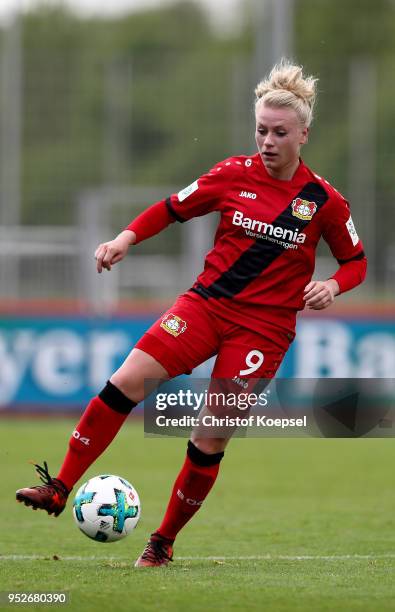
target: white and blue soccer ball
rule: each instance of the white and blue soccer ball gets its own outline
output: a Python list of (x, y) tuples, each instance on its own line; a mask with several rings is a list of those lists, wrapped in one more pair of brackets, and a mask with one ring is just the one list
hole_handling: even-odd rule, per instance
[(96, 541), (105, 543), (117, 541), (127, 536), (136, 526), (140, 518), (141, 508), (139, 497), (137, 491), (126, 479), (113, 475), (99, 475), (89, 480), (80, 487), (76, 494), (73, 504), (73, 515), (78, 528), (88, 537)]

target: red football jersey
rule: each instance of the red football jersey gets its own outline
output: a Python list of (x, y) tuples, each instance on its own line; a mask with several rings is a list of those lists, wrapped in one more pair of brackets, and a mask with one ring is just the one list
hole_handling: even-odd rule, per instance
[(293, 338), (297, 311), (304, 308), (303, 292), (314, 272), (316, 247), (322, 235), (341, 266), (350, 262), (360, 263), (357, 273), (358, 280), (346, 287), (341, 275), (333, 274), (343, 291), (363, 280), (366, 263), (362, 244), (355, 230), (347, 201), (326, 181), (311, 171), (302, 161), (292, 179), (286, 182), (269, 176), (259, 154), (251, 156), (232, 157), (215, 165), (212, 170), (166, 200), (168, 212), (180, 222), (215, 211), (220, 211), (220, 222), (215, 236), (213, 249), (206, 256), (204, 268), (191, 290), (207, 300), (207, 306), (222, 317), (261, 332), (279, 341), (277, 334), (281, 330), (283, 337)]

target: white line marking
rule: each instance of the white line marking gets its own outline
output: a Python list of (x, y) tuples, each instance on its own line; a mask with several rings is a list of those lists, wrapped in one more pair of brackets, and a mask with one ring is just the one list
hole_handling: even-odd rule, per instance
[[(316, 561), (326, 560), (330, 561), (345, 560), (361, 560), (388, 559), (395, 559), (395, 551), (394, 553), (370, 554), (318, 555), (262, 555), (240, 556), (177, 556), (174, 560), (209, 561), (247, 561), (251, 560), (264, 561), (276, 561), (280, 560), (291, 561), (318, 560)], [(133, 562), (133, 556), (124, 558), (107, 556), (59, 556), (59, 561), (98, 561), (121, 562)], [(53, 555), (0, 555), (0, 561), (53, 560)]]
[(357, 554), (343, 555), (296, 555), (298, 556), (290, 555), (267, 555), (245, 556), (220, 556), (198, 557), (177, 557), (177, 559), (184, 560), (264, 560), (270, 560), (274, 561), (279, 560), (337, 560), (362, 559), (395, 558), (395, 553), (387, 553), (385, 554), (377, 554), (361, 555)]

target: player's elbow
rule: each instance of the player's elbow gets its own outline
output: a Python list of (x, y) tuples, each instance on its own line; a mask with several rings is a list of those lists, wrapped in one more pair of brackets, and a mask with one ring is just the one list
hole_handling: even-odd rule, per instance
[(365, 255), (360, 261), (359, 278), (360, 278), (359, 283), (363, 283), (366, 278), (367, 272), (367, 259)]

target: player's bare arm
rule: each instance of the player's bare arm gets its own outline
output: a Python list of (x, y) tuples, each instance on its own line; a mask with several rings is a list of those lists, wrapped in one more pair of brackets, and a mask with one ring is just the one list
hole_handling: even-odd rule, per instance
[(130, 246), (136, 243), (136, 234), (130, 230), (123, 230), (114, 240), (100, 244), (95, 251), (96, 264), (98, 273), (102, 273), (103, 269), (111, 270), (111, 266), (121, 261), (125, 256)]
[(326, 308), (332, 304), (335, 298), (340, 293), (338, 282), (334, 279), (330, 279), (326, 281), (312, 281), (305, 287), (303, 299), (305, 302), (307, 308), (318, 310)]

